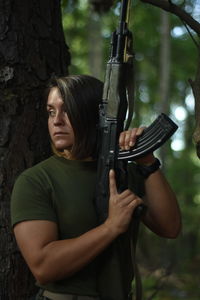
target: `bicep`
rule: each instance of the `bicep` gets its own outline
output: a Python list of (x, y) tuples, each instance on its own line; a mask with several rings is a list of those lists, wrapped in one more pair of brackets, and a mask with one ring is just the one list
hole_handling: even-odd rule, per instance
[(19, 223), (15, 225), (14, 230), (15, 237), (18, 245), (23, 256), (29, 266), (31, 270), (42, 262), (43, 258), (43, 250), (46, 245), (54, 241), (58, 240), (58, 232), (57, 225), (55, 222), (43, 220), (33, 220), (29, 221), (24, 221)]

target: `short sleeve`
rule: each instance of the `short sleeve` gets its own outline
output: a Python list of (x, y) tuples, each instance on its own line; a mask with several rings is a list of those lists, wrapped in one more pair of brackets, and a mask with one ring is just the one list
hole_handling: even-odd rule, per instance
[(40, 182), (35, 178), (23, 174), (18, 177), (15, 183), (12, 194), (11, 199), (11, 222), (12, 226), (20, 222), (30, 220), (47, 220), (57, 222), (56, 214), (53, 203), (51, 199), (51, 189), (46, 186)]
[(132, 162), (130, 163), (128, 163), (128, 185), (129, 189), (133, 191), (137, 196), (142, 197), (145, 195), (145, 190), (144, 179), (137, 171), (136, 164)]

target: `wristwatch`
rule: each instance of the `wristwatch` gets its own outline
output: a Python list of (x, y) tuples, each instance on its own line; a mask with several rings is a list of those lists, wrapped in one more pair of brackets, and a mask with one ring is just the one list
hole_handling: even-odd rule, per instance
[(153, 173), (159, 169), (161, 165), (161, 164), (158, 158), (155, 158), (155, 160), (152, 164), (147, 166), (148, 165), (143, 165), (137, 164), (137, 171), (146, 179)]

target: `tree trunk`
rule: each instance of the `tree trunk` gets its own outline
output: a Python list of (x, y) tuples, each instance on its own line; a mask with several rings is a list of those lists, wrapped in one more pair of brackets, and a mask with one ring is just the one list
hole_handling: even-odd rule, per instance
[(0, 120), (0, 233), (0, 300), (23, 300), (27, 299), (34, 294), (35, 290), (34, 280), (22, 258), (16, 245), (10, 225), (10, 198), (13, 185), (16, 178), (22, 171), (48, 156), (50, 151), (49, 148), (46, 120), (44, 112), (45, 103), (43, 97), (43, 90), (47, 81), (53, 74), (58, 75), (63, 75), (67, 74), (67, 68), (70, 62), (70, 56), (64, 38), (61, 21), (60, 1), (56, 0), (19, 0), (0, 0)]
[(161, 27), (160, 42), (160, 79), (159, 83), (160, 83), (159, 89), (160, 107), (160, 111), (165, 113), (168, 114), (170, 106), (169, 99), (170, 74), (170, 29), (169, 18), (169, 14), (164, 11), (160, 11), (161, 19), (161, 24), (160, 29)]
[[(162, 11), (160, 12), (161, 18), (161, 24), (160, 29), (161, 27), (160, 42), (160, 73), (159, 90), (160, 108), (160, 112), (167, 114), (169, 113), (170, 105), (169, 99), (170, 79), (170, 28), (169, 15), (166, 11)], [(159, 151), (160, 155), (163, 165), (163, 170), (165, 166), (164, 163), (164, 158), (166, 154), (167, 150), (167, 145), (163, 145), (160, 149)]]
[(88, 24), (88, 35), (89, 51), (88, 56), (89, 68), (90, 74), (99, 79), (101, 79), (102, 75), (103, 57), (103, 41), (101, 31), (101, 19), (99, 15), (93, 11), (91, 9)]
[(196, 75), (194, 81), (190, 80), (189, 81), (191, 85), (194, 96), (195, 102), (195, 115), (196, 125), (195, 130), (193, 136), (194, 142), (196, 146), (196, 152), (199, 159), (200, 159), (200, 46), (199, 44), (198, 53), (198, 57), (197, 70)]

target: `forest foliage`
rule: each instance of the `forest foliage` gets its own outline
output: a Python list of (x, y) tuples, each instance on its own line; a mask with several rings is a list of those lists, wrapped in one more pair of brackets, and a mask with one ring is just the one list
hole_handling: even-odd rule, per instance
[[(166, 13), (169, 23), (169, 85), (167, 101), (168, 114), (180, 127), (170, 140), (165, 144), (165, 152), (162, 158), (165, 174), (176, 193), (181, 208), (183, 228), (179, 237), (175, 240), (170, 240), (159, 238), (141, 226), (138, 248), (138, 259), (142, 276), (145, 300), (171, 300), (186, 299), (195, 300), (200, 299), (199, 277), (200, 273), (200, 234), (199, 230), (200, 210), (200, 191), (199, 187), (200, 177), (200, 161), (196, 154), (192, 136), (195, 124), (194, 117), (194, 98), (188, 80), (195, 77), (198, 54), (193, 39), (199, 42), (196, 34), (192, 31), (193, 40), (184, 24), (174, 15)], [(138, 126), (142, 124), (148, 126), (162, 110), (160, 88), (160, 70), (163, 60), (161, 55), (162, 37), (161, 26), (163, 15), (162, 9), (134, 0), (131, 10), (129, 29), (133, 32), (134, 40), (135, 66), (135, 114), (132, 126)], [(69, 72), (74, 74), (83, 73), (91, 74), (103, 80), (107, 59), (108, 61), (111, 34), (117, 25), (119, 13), (119, 6), (117, 2), (107, 12), (99, 13), (94, 11), (89, 1), (81, 0), (77, 1), (63, 1), (62, 6), (64, 31), (67, 45), (69, 45), (71, 54), (71, 64)], [(198, 21), (200, 21), (200, 1), (184, 1), (173, 1), (180, 5)], [(156, 155), (161, 156), (160, 150)]]

